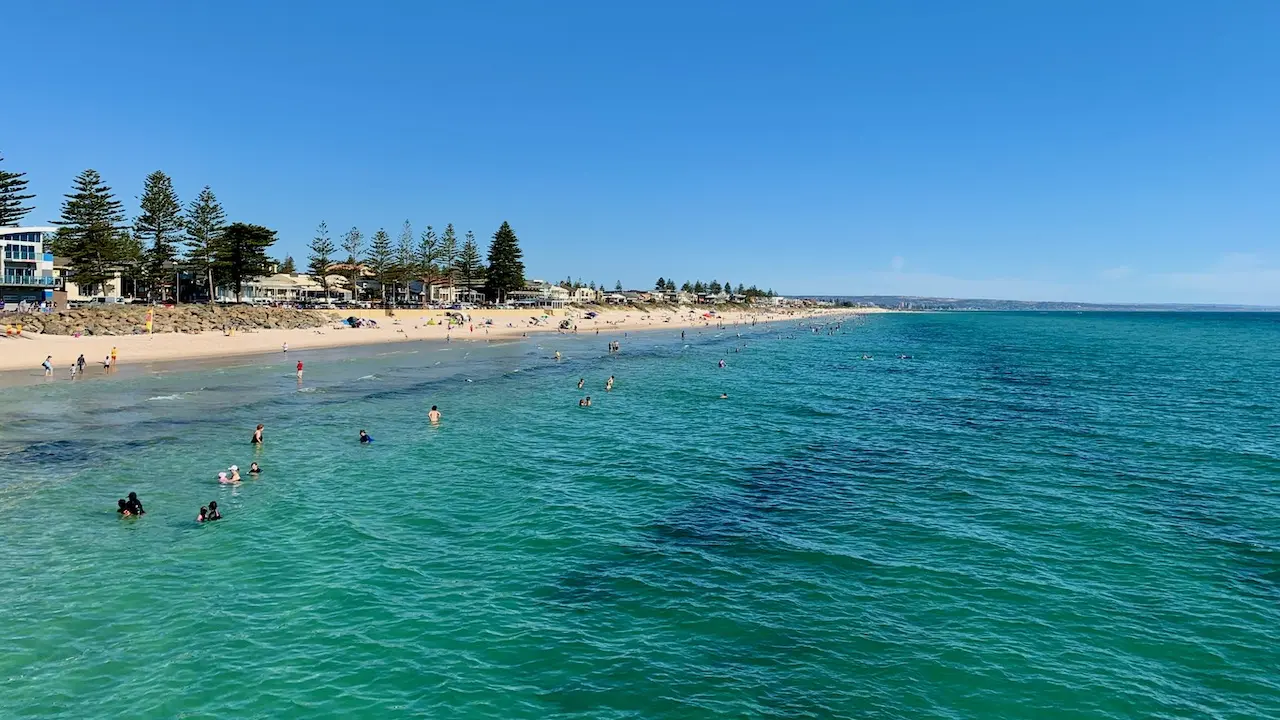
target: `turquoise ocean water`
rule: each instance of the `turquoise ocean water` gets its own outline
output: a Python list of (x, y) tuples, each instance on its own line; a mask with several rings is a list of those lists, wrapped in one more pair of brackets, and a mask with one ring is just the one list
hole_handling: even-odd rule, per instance
[[(867, 316), (832, 334), (790, 324), (678, 332), (539, 338), (504, 344), (400, 345), (130, 370), (113, 379), (0, 388), (0, 718), (96, 718), (1250, 718), (1280, 718), (1280, 314), (955, 314)], [(216, 484), (217, 470), (258, 460), (266, 472), (233, 488)], [(150, 514), (136, 521), (118, 519), (114, 501), (137, 490)], [(201, 526), (192, 521), (200, 506), (216, 498), (226, 519)], [(247, 444), (255, 423), (267, 424), (264, 449)], [(432, 403), (445, 413), (439, 429), (424, 420)], [(301, 389), (290, 367), (297, 357), (308, 363)], [(577, 408), (579, 376), (595, 406)], [(357, 445), (361, 427), (377, 442)]]

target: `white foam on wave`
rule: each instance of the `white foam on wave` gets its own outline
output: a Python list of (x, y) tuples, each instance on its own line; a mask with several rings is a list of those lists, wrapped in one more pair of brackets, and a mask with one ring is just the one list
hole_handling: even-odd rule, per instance
[(375, 380), (380, 378), (375, 374), (370, 374), (372, 375), (367, 375), (356, 378), (359, 380)]

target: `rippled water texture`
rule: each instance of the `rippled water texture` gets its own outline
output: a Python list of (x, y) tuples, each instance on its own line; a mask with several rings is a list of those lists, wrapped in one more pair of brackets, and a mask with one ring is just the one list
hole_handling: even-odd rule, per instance
[[(1280, 718), (1280, 315), (939, 314), (868, 316), (833, 335), (793, 325), (629, 336), (544, 337), (505, 345), (420, 343), (237, 360), (228, 367), (200, 366), (0, 390), (0, 718), (486, 717), (491, 718)], [(214, 482), (217, 470), (258, 460), (266, 473), (233, 489)], [(117, 518), (114, 500), (135, 489), (150, 513), (136, 522)], [(197, 508), (217, 498), (226, 519), (197, 526)], [(247, 441), (256, 422), (267, 424), (267, 446), (255, 453)], [(577, 378), (585, 376), (594, 407), (578, 409)], [(308, 361), (302, 390), (291, 376), (295, 355)], [(424, 420), (432, 403), (446, 414), (439, 429)], [(603, 352), (609, 339), (622, 340), (620, 355)], [(377, 442), (357, 445), (361, 427)]]

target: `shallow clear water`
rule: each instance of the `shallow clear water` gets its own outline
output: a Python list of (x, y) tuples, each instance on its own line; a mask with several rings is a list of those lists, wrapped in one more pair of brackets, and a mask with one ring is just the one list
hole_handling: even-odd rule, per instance
[[(603, 351), (611, 336), (545, 337), (505, 344), (416, 344), (242, 359), (218, 366), (151, 368), (112, 380), (0, 388), (0, 717), (983, 718), (1280, 718), (1280, 315), (1038, 314), (893, 314), (847, 322), (837, 335), (789, 326), (633, 334), (614, 357)], [(216, 471), (258, 460), (266, 472), (233, 488), (216, 484)], [(136, 522), (117, 518), (114, 500), (135, 489), (150, 512)], [(193, 516), (216, 498), (226, 519), (200, 527)], [(256, 452), (247, 442), (256, 422), (267, 424), (267, 446)], [(595, 407), (578, 409), (577, 378), (584, 376)], [(295, 355), (309, 367), (301, 391), (291, 375)], [(439, 429), (424, 420), (432, 403), (446, 414)], [(355, 443), (361, 427), (377, 439), (370, 447)]]

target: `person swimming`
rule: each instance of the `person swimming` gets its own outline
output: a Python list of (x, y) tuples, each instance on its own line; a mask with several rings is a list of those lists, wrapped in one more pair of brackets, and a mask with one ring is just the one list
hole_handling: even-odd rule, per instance
[(607, 380), (605, 388), (607, 391), (611, 391), (615, 381), (615, 377), (611, 375)]
[(728, 399), (728, 397), (727, 393), (722, 393), (719, 399)]
[(262, 470), (258, 463), (252, 462), (250, 467), (248, 473), (252, 475), (256, 475), (261, 474)]
[(208, 519), (208, 515), (209, 509), (202, 506), (200, 509), (195, 521), (199, 523), (203, 523)]
[(211, 501), (208, 506), (207, 520), (217, 520), (222, 519), (222, 515), (218, 509), (216, 501)]
[(585, 378), (580, 378), (580, 379), (577, 384), (577, 389), (581, 390), (584, 386), (585, 380)]
[(719, 368), (723, 369), (726, 365), (724, 360), (720, 359), (718, 364)]
[(229, 467), (230, 477), (230, 481), (236, 483), (241, 482), (241, 477), (238, 468), (235, 464)]
[(359, 442), (362, 444), (367, 444), (373, 442), (373, 438), (366, 433), (363, 429), (359, 431)]
[(438, 406), (433, 405), (430, 410), (428, 414), (429, 420), (432, 424), (438, 424), (441, 418), (441, 414), (437, 407)]
[(127, 499), (127, 507), (132, 514), (138, 516), (145, 514), (143, 507), (135, 492), (129, 492)]
[(584, 398), (579, 400), (579, 407), (591, 407), (591, 399), (589, 395)]
[(260, 423), (256, 428), (251, 439), (251, 444), (259, 445), (263, 444), (264, 425)]
[(557, 361), (561, 361), (561, 353), (557, 350), (554, 355), (554, 359)]
[(132, 516), (133, 514), (128, 505), (128, 501), (124, 499), (118, 499), (118, 513), (125, 517)]

